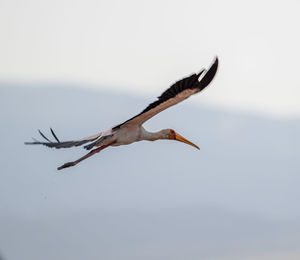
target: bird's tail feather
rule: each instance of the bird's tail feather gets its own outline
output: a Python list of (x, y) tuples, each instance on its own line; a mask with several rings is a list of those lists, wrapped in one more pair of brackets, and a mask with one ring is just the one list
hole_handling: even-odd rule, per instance
[(87, 137), (77, 140), (69, 141), (65, 141), (61, 142), (58, 138), (56, 134), (54, 132), (52, 128), (50, 128), (51, 133), (54, 138), (56, 141), (57, 142), (53, 142), (48, 138), (39, 130), (38, 131), (41, 136), (46, 140), (46, 142), (42, 142), (37, 140), (33, 138), (34, 141), (32, 142), (25, 142), (26, 145), (44, 145), (48, 147), (60, 149), (61, 148), (68, 148), (76, 146), (80, 146), (89, 142), (95, 141), (96, 140), (100, 137), (102, 133), (100, 133)]

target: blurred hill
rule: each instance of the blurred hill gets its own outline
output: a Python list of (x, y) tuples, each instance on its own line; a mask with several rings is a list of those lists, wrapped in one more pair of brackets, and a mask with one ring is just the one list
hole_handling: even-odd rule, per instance
[[(37, 128), (48, 134), (50, 125), (61, 140), (80, 138), (106, 129), (127, 119), (143, 110), (155, 97), (143, 98), (117, 93), (111, 93), (57, 84), (38, 86), (0, 83), (1, 156), (0, 209), (0, 251), (5, 259), (192, 259), (274, 259), (278, 255), (285, 259), (300, 259), (300, 210), (299, 206), (300, 160), (300, 119), (277, 119), (208, 107), (189, 105), (189, 100), (167, 110), (150, 120), (145, 126), (150, 132), (166, 128), (172, 128), (201, 147), (200, 152), (182, 143), (168, 141), (142, 142), (122, 147), (107, 149), (75, 167), (58, 172), (56, 168), (63, 163), (78, 158), (87, 152), (80, 148), (55, 150), (44, 147), (22, 145), (26, 141), (33, 137), (39, 138)], [(201, 94), (191, 98), (201, 103)]]

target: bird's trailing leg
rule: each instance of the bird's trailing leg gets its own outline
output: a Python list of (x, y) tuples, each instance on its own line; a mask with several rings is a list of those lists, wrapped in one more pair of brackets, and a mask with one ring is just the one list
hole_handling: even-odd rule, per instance
[(61, 166), (56, 169), (59, 170), (70, 167), (77, 165), (78, 163), (82, 161), (99, 152), (104, 149), (113, 144), (114, 143), (110, 143), (112, 144), (104, 145), (89, 152), (89, 153), (82, 157), (72, 162), (70, 162), (66, 163)]

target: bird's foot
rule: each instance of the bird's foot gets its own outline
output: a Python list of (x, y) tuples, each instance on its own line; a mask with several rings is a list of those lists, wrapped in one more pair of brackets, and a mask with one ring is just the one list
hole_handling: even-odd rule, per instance
[(71, 167), (76, 165), (76, 162), (70, 162), (66, 163), (61, 166), (56, 169), (59, 170), (66, 168)]

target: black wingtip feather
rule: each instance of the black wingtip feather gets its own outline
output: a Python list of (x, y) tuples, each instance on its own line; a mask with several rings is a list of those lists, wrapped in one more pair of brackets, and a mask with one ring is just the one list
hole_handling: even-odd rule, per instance
[(39, 129), (38, 131), (43, 138), (49, 142), (52, 143)]
[(52, 128), (50, 128), (52, 134), (54, 138), (55, 138), (58, 143), (60, 143), (60, 141), (57, 137)]
[(200, 80), (201, 89), (202, 89), (209, 85), (210, 83), (213, 79), (217, 71), (218, 67), (218, 57), (215, 57), (215, 59), (212, 65), (211, 66)]

